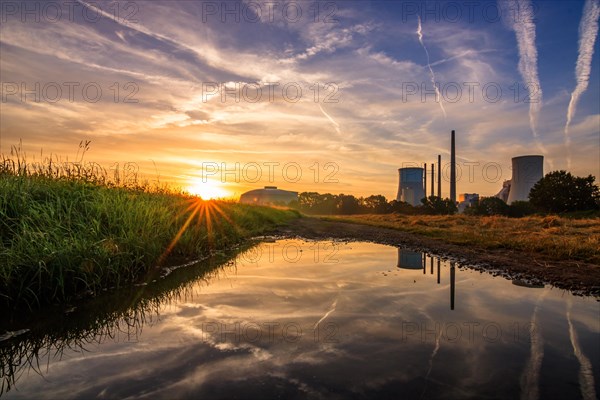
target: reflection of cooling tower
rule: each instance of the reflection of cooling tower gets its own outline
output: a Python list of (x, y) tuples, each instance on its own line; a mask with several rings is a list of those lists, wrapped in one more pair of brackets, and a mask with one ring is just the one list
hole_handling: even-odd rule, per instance
[(512, 284), (518, 286), (530, 288), (545, 288), (545, 285), (541, 283), (536, 283), (528, 282), (521, 280), (515, 279), (517, 280), (512, 280)]
[(425, 196), (423, 185), (423, 168), (401, 168), (399, 171), (399, 185), (397, 197), (397, 200), (406, 202), (414, 206), (420, 205), (422, 200)]
[(398, 262), (397, 267), (404, 269), (423, 269), (423, 257), (421, 252), (417, 252), (405, 250), (398, 247)]
[(515, 157), (512, 160), (512, 174), (513, 172), (507, 203), (510, 204), (515, 201), (527, 201), (531, 189), (539, 180), (543, 178), (543, 156), (537, 155), (529, 155), (525, 156)]

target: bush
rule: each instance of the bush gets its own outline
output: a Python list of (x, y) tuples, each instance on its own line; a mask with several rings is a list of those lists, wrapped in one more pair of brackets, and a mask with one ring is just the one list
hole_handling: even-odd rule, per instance
[(474, 205), (465, 209), (465, 214), (470, 215), (488, 216), (497, 215), (505, 216), (509, 215), (509, 207), (503, 200), (496, 197), (489, 197), (481, 200)]
[(436, 196), (431, 196), (421, 200), (423, 204), (421, 207), (423, 213), (431, 215), (451, 215), (455, 214), (458, 210), (456, 204), (452, 200), (448, 199), (442, 199)]
[(534, 206), (530, 202), (526, 201), (514, 201), (508, 208), (508, 217), (519, 218), (535, 214), (536, 210)]

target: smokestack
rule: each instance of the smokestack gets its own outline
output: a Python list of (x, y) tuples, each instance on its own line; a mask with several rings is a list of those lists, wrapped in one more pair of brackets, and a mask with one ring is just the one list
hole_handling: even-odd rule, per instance
[(432, 197), (435, 196), (434, 191), (435, 172), (434, 169), (435, 164), (433, 162), (431, 165), (431, 195)]
[(450, 165), (451, 163), (450, 180), (450, 200), (454, 203), (456, 203), (456, 166), (455, 143), (455, 132), (453, 129), (451, 132), (451, 158)]
[(424, 190), (425, 198), (427, 198), (427, 163), (424, 163), (424, 167), (423, 182), (423, 186)]
[(437, 192), (438, 198), (442, 199), (441, 198), (441, 183), (442, 179), (441, 170), (441, 155), (438, 155), (438, 194)]

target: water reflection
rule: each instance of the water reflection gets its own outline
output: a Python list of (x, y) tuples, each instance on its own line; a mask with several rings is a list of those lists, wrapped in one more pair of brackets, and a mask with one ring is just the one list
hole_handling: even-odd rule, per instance
[(424, 269), (424, 253), (407, 250), (398, 247), (398, 260), (397, 267), (403, 269)]
[[(80, 309), (61, 318), (68, 328), (43, 327), (53, 340), (40, 345), (31, 366), (44, 365), (35, 374), (28, 367), (18, 370), (17, 389), (4, 394), (5, 398), (31, 398), (40, 393), (52, 398), (235, 398), (305, 397), (310, 398), (514, 398), (523, 395), (559, 398), (595, 396), (600, 379), (597, 362), (600, 358), (598, 304), (593, 298), (578, 298), (551, 288), (533, 289), (512, 284), (505, 279), (466, 269), (418, 252), (419, 267), (401, 268), (406, 262), (414, 267), (414, 253), (403, 258), (396, 248), (368, 243), (305, 242), (296, 239), (263, 244), (239, 255), (227, 265), (209, 274), (198, 273), (176, 292), (145, 287), (148, 307), (138, 307), (131, 297), (123, 296), (135, 306), (118, 308), (127, 301), (105, 299), (105, 314), (77, 313)], [(1, 343), (3, 369), (6, 361), (18, 364), (31, 354), (34, 329), (29, 333)], [(93, 319), (103, 320), (113, 315), (112, 329), (94, 331)], [(20, 346), (24, 349), (19, 355), (5, 353)], [(63, 345), (60, 357), (53, 355)]]
[[(430, 269), (430, 274), (434, 275), (434, 259), (437, 259), (437, 284), (440, 284), (441, 264), (441, 259), (438, 257), (434, 257), (422, 252), (417, 252), (401, 248), (397, 248), (398, 256), (397, 268), (403, 269), (416, 270), (422, 269), (424, 275), (426, 272), (427, 259), (429, 259)], [(449, 271), (450, 275), (450, 309), (454, 311), (456, 285), (455, 278), (455, 263), (451, 262)]]
[(104, 294), (77, 305), (58, 308), (50, 308), (25, 318), (9, 310), (2, 312), (3, 317), (0, 323), (0, 332), (6, 332), (0, 341), (0, 396), (12, 389), (21, 376), (33, 372), (43, 376), (40, 360), (62, 359), (64, 352), (85, 352), (90, 345), (98, 345), (108, 341), (127, 342), (137, 341), (145, 325), (152, 325), (158, 321), (162, 307), (188, 297), (199, 281), (206, 281), (215, 275), (218, 271), (231, 265), (239, 250), (224, 254), (220, 254), (198, 263), (192, 268), (171, 268), (168, 278), (162, 279), (158, 276), (149, 278), (150, 284), (140, 284), (135, 287)]

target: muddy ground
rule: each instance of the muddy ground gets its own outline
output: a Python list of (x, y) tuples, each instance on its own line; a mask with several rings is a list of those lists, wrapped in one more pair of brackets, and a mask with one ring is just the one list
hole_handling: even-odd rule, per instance
[(479, 270), (483, 270), (512, 279), (526, 280), (532, 283), (542, 283), (569, 290), (578, 295), (592, 295), (600, 298), (600, 265), (591, 264), (572, 260), (554, 260), (542, 254), (525, 252), (507, 249), (486, 249), (479, 247), (445, 243), (440, 240), (387, 228), (333, 221), (328, 221), (306, 217), (297, 219), (275, 231), (275, 235), (291, 238), (298, 237), (317, 240), (326, 239), (334, 239), (352, 241), (365, 241), (395, 246), (402, 246), (409, 249), (422, 251), (447, 259), (457, 261), (459, 265)]

